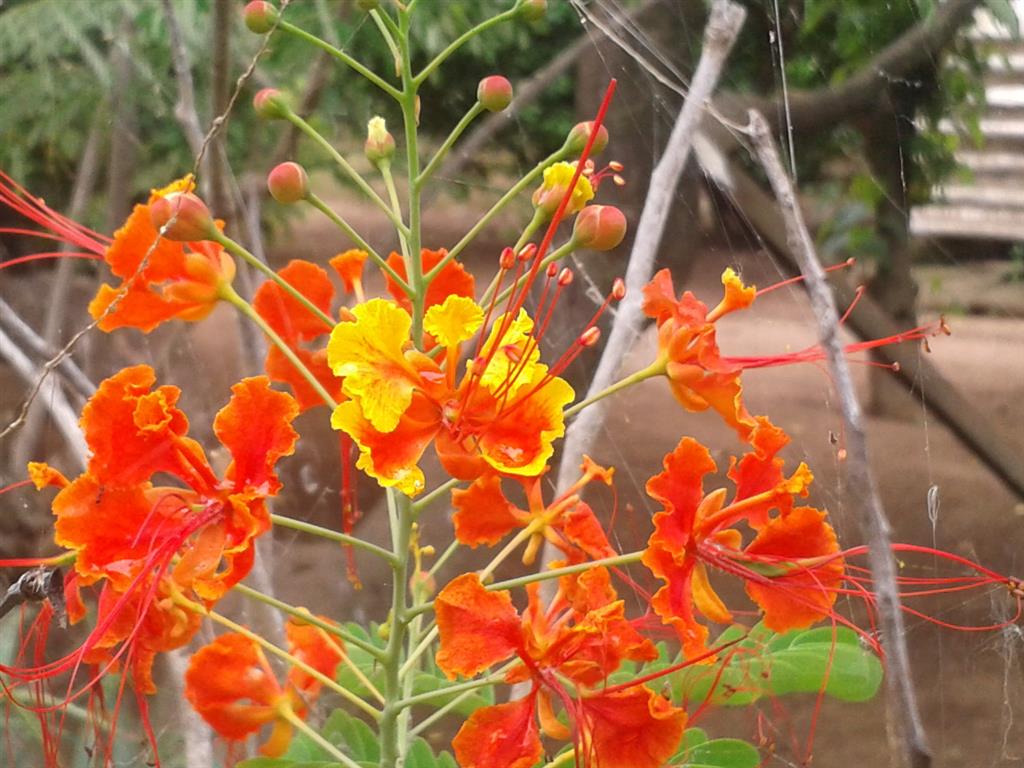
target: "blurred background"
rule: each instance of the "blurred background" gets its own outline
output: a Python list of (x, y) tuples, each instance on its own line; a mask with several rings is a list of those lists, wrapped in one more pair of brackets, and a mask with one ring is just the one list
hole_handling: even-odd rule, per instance
[[(681, 286), (714, 304), (727, 265), (761, 288), (796, 274), (772, 198), (740, 135), (727, 128), (750, 108), (762, 109), (775, 129), (824, 262), (857, 261), (834, 278), (841, 304), (865, 292), (844, 326), (850, 340), (883, 335), (945, 315), (954, 335), (900, 352), (901, 371), (857, 365), (876, 471), (897, 540), (941, 547), (1008, 574), (1017, 571), (1024, 538), (1024, 256), (1024, 45), (1019, 36), (1020, 2), (1007, 0), (744, 0), (749, 14), (677, 192), (659, 258)], [(311, 172), (315, 189), (380, 251), (398, 246), (387, 222), (338, 174), (329, 158), (282, 123), (261, 121), (250, 107), (255, 91), (273, 85), (292, 94), (303, 116), (361, 170), (366, 121), (381, 113), (397, 135), (401, 116), (369, 85), (302, 41), (280, 34), (268, 43), (244, 29), (237, 0), (3, 0), (0, 4), (0, 169), (62, 213), (110, 235), (149, 191), (189, 172), (214, 118), (226, 115), (199, 165), (200, 189), (231, 235), (277, 268), (296, 257), (322, 262), (351, 244), (317, 212), (277, 205), (266, 195), (265, 173), (281, 160), (298, 160)], [(437, 146), (475, 100), (479, 78), (502, 73), (517, 89), (512, 108), (472, 126), (437, 173), (425, 220), (425, 246), (451, 246), (515, 180), (559, 145), (574, 122), (591, 118), (610, 77), (619, 81), (605, 157), (624, 163), (625, 187), (602, 186), (602, 201), (621, 206), (634, 224), (699, 55), (708, 6), (701, 0), (551, 0), (543, 21), (502, 25), (469, 42), (429, 80), (422, 93), (421, 128), (428, 147)], [(226, 308), (198, 324), (170, 324), (151, 332), (87, 333), (70, 353), (84, 380), (59, 370), (20, 424), (0, 440), (0, 486), (22, 480), (28, 459), (78, 472), (74, 441), (53, 417), (54, 402), (78, 413), (89, 386), (129, 363), (148, 362), (166, 382), (180, 384), (195, 436), (210, 445), (210, 424), (236, 379), (261, 370), (262, 342)], [(913, 662), (938, 767), (1024, 764), (1021, 632), (1015, 626), (998, 633), (942, 632), (910, 617)], [(45, 360), (89, 323), (85, 307), (107, 272), (94, 262), (60, 258), (0, 269), (0, 429), (16, 420)], [(659, 380), (616, 400), (594, 459), (617, 466), (617, 501), (595, 499), (624, 549), (646, 539), (652, 507), (642, 488), (683, 433), (714, 446), (721, 467), (738, 447), (714, 418), (683, 413)], [(788, 458), (809, 461), (818, 479), (812, 501), (829, 508), (847, 545), (859, 541), (858, 520), (843, 504), (840, 418), (827, 372), (812, 365), (749, 371), (744, 377), (750, 410), (768, 414), (794, 436)], [(344, 551), (277, 531), (262, 553), (280, 597), (358, 620), (381, 620), (388, 576), (360, 560), (361, 591), (345, 578)], [(277, 511), (337, 526), (341, 475), (336, 441), (320, 409), (301, 417), (301, 451), (285, 466), (286, 486)], [(721, 322), (720, 345), (730, 355), (780, 355), (814, 343), (815, 324), (801, 287), (792, 286), (767, 295), (751, 311)], [(813, 701), (786, 698), (752, 710), (709, 715), (701, 727), (761, 743), (766, 765), (793, 764), (808, 742)], [(394, 63), (371, 21), (350, 0), (293, 0), (286, 17), (387, 76)], [(881, 700), (862, 705), (826, 703), (813, 743), (819, 764), (885, 759), (884, 711)], [(577, 254), (578, 279), (546, 341), (559, 352), (576, 336), (629, 258), (632, 235), (612, 254)], [(20, 489), (0, 496), (0, 558), (50, 553), (51, 522), (44, 495)], [(419, 0), (415, 55), (425, 62), (461, 32), (509, 5), (495, 0)], [(532, 212), (526, 195), (488, 227), (464, 256), (471, 270), (488, 280), (501, 248), (513, 242)], [(949, 601), (936, 609), (950, 622), (996, 623), (1015, 607), (999, 593)], [(378, 491), (362, 480), (358, 534), (383, 535)], [(0, 233), (0, 263), (54, 249), (48, 242)], [(145, 747), (126, 728), (118, 764), (140, 766)], [(31, 746), (31, 729), (0, 722), (8, 745)], [(161, 743), (180, 743), (176, 712), (162, 712)], [(645, 366), (655, 345), (648, 333), (622, 368)], [(18, 636), (12, 616), (0, 623), (0, 650), (6, 658)], [(597, 361), (583, 356), (568, 376), (579, 390)], [(69, 749), (68, 765), (90, 765), (87, 736)], [(451, 533), (440, 509), (429, 537), (444, 542)], [(25, 226), (15, 213), (0, 208), (0, 228)], [(242, 291), (252, 291), (252, 276), (242, 270)]]

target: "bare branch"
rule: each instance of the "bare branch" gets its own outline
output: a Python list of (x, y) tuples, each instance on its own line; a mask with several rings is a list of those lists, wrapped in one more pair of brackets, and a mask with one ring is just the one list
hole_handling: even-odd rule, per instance
[(0, 330), (0, 354), (26, 383), (35, 386), (35, 392), (41, 394), (40, 402), (46, 406), (57, 428), (62, 435), (80, 469), (85, 469), (85, 461), (88, 451), (84, 438), (78, 426), (77, 412), (71, 406), (55, 379), (47, 378), (3, 330)]
[(178, 100), (175, 106), (174, 113), (185, 134), (185, 138), (193, 155), (198, 157), (204, 142), (204, 135), (196, 106), (195, 93), (188, 54), (171, 0), (161, 0), (168, 31), (168, 36), (178, 92)]
[(872, 473), (862, 415), (839, 333), (839, 316), (833, 296), (796, 199), (795, 191), (783, 167), (768, 124), (761, 114), (751, 111), (747, 130), (777, 200), (786, 227), (788, 246), (800, 265), (817, 321), (820, 342), (825, 352), (844, 420), (847, 456), (845, 465), (848, 489), (868, 541), (870, 566), (876, 589), (875, 598), (888, 659), (886, 674), (890, 716), (897, 726), (891, 735), (893, 754), (902, 754), (913, 768), (927, 768), (931, 763), (931, 755), (920, 717), (913, 685), (891, 546), (890, 528)]
[[(0, 298), (0, 326), (19, 344), (33, 356), (42, 362), (56, 355), (56, 349), (49, 344), (28, 325), (7, 302)], [(56, 367), (80, 397), (88, 399), (95, 391), (96, 387), (71, 357), (64, 357)]]
[[(629, 349), (634, 343), (642, 327), (643, 317), (641, 309), (642, 287), (651, 279), (659, 246), (675, 196), (675, 191), (691, 151), (693, 138), (704, 113), (705, 103), (711, 95), (746, 16), (745, 9), (729, 0), (715, 0), (704, 34), (704, 42), (700, 60), (691, 84), (689, 95), (680, 112), (663, 154), (651, 176), (645, 204), (640, 218), (625, 277), (627, 291), (625, 299), (618, 305), (615, 321), (587, 393), (587, 397), (593, 396), (610, 386)], [(557, 486), (561, 492), (575, 479), (582, 457), (597, 437), (604, 420), (605, 403), (600, 401), (581, 412), (568, 430), (559, 469)]]

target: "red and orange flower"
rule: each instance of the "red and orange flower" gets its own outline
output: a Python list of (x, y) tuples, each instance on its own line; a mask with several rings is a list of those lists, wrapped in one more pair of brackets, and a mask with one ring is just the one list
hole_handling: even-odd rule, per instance
[[(648, 661), (658, 657), (652, 642), (642, 637), (625, 617), (623, 601), (618, 600), (605, 569), (595, 568), (578, 576), (563, 578), (558, 594), (547, 609), (541, 605), (538, 584), (528, 585), (529, 606), (520, 618), (507, 592), (488, 592), (475, 573), (458, 576), (438, 594), (435, 604), (440, 640), (437, 664), (451, 679), (459, 675), (470, 677), (508, 659), (518, 659), (505, 676), (507, 683), (530, 683), (530, 692), (519, 700), (478, 709), (462, 727), (452, 743), (462, 768), (520, 768), (534, 765), (542, 755), (541, 733), (562, 741), (573, 738), (588, 764), (603, 768), (659, 768), (676, 750), (686, 722), (686, 713), (643, 685), (619, 689), (604, 689), (608, 678), (625, 660)], [(574, 730), (556, 716), (556, 704), (566, 711)], [(571, 681), (572, 693), (564, 680)]]
[[(788, 478), (782, 472), (783, 461), (775, 455), (789, 440), (782, 431), (760, 417), (752, 434), (754, 449), (737, 462), (734, 458), (729, 474), (737, 489), (732, 501), (726, 505), (727, 489), (704, 494), (704, 477), (717, 469), (707, 449), (692, 438), (683, 438), (674, 451), (664, 458), (664, 471), (648, 480), (647, 493), (664, 507), (654, 517), (654, 528), (642, 561), (665, 584), (653, 597), (652, 606), (661, 619), (675, 628), (688, 659), (707, 654), (708, 628), (697, 620), (698, 613), (716, 623), (731, 624), (733, 616), (710, 584), (707, 565), (744, 578), (747, 594), (760, 607), (766, 627), (778, 632), (807, 627), (829, 614), (845, 572), (836, 537), (825, 512), (806, 506), (794, 506), (794, 496), (806, 496), (813, 477), (804, 463)], [(743, 522), (756, 532), (752, 540), (744, 546), (739, 524)]]

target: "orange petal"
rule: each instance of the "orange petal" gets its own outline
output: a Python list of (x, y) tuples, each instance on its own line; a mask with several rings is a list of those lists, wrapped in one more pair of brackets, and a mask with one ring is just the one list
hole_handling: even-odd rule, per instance
[(258, 490), (262, 496), (273, 496), (281, 486), (273, 467), (280, 458), (292, 454), (298, 435), (291, 424), (298, 413), (298, 404), (290, 395), (270, 389), (268, 377), (260, 376), (244, 379), (232, 387), (232, 396), (228, 404), (217, 413), (213, 427), (218, 438), (231, 454), (232, 461), (226, 472), (226, 479), (233, 481), (236, 491), (245, 488)]
[[(345, 646), (341, 639), (318, 626), (304, 622), (292, 615), (285, 626), (285, 631), (290, 653), (330, 679), (334, 679), (336, 669), (345, 657)], [(294, 666), (289, 669), (288, 678), (289, 682), (304, 694), (306, 698), (317, 693), (320, 687), (320, 682), (300, 668)], [(331, 621), (321, 615), (320, 620)]]
[[(275, 345), (270, 345), (268, 349), (264, 367), (269, 378), (274, 381), (288, 384), (299, 406), (301, 412), (326, 404), (320, 394), (300, 372), (287, 356)], [(297, 347), (292, 350), (306, 368), (337, 402), (344, 398), (341, 392), (341, 379), (333, 374), (326, 360), (326, 350), (311, 351), (301, 347)]]
[(329, 264), (335, 269), (343, 281), (344, 289), (347, 293), (352, 293), (355, 289), (355, 285), (362, 280), (362, 276), (364, 265), (369, 256), (368, 252), (358, 249), (351, 249), (337, 255), (329, 260)]
[(64, 488), (70, 483), (64, 475), (44, 462), (29, 462), (27, 466), (28, 475), (37, 490), (41, 490), (46, 487)]
[(650, 539), (651, 545), (660, 544), (682, 552), (692, 539), (696, 513), (703, 496), (703, 478), (717, 469), (708, 449), (692, 438), (687, 437), (680, 440), (675, 449), (663, 458), (664, 471), (648, 480), (646, 487), (647, 494), (663, 505), (665, 510), (654, 515), (655, 530)]
[(720, 624), (731, 624), (733, 619), (731, 614), (711, 585), (708, 577), (707, 570), (703, 563), (698, 563), (693, 571), (691, 586), (694, 604), (699, 612), (710, 620)]
[(637, 687), (611, 693), (589, 696), (580, 700), (581, 716), (585, 756), (595, 768), (661, 768), (678, 748), (687, 720), (685, 711), (673, 706), (664, 698), (645, 687)]
[[(475, 278), (454, 258), (447, 263), (429, 285), (425, 298), (424, 309), (428, 309), (432, 306), (443, 303), (447, 297), (453, 295), (473, 298), (475, 294)], [(448, 253), (446, 249), (434, 250), (422, 249), (421, 254), (422, 268), (424, 275), (434, 268)], [(399, 304), (408, 311), (411, 311), (411, 302), (399, 286), (389, 275), (385, 275), (389, 292)], [(404, 260), (400, 254), (392, 252), (386, 261), (402, 279), (408, 281)]]
[(452, 517), (456, 538), (462, 543), (474, 548), (482, 544), (493, 545), (514, 529), (525, 525), (525, 515), (506, 499), (501, 488), (501, 477), (495, 474), (489, 474), (477, 479), (465, 490), (457, 489), (452, 492), (452, 506), (455, 511)]
[(283, 693), (262, 651), (256, 643), (240, 634), (231, 633), (223, 635), (201, 648), (193, 655), (185, 675), (185, 694), (192, 706), (219, 735), (230, 740), (244, 739), (276, 719), (275, 705)]
[(534, 713), (536, 692), (522, 699), (508, 703), (484, 707), (475, 711), (461, 728), (452, 742), (456, 757), (461, 768), (531, 768), (540, 761), (543, 753)]
[(651, 606), (664, 623), (673, 626), (683, 647), (683, 653), (688, 658), (694, 658), (707, 652), (708, 629), (697, 621), (694, 612), (691, 581), (695, 560), (685, 557), (680, 562), (670, 549), (651, 544), (645, 552), (641, 560), (655, 576), (665, 581), (665, 585), (658, 590), (651, 599)]
[(843, 581), (844, 568), (842, 559), (837, 557), (819, 565), (803, 567), (786, 561), (810, 558), (821, 558), (838, 553), (839, 548), (835, 532), (826, 521), (826, 513), (810, 507), (796, 507), (789, 513), (772, 519), (744, 551), (748, 556), (766, 557), (787, 571), (788, 575), (772, 577), (768, 581), (747, 579), (747, 594), (764, 610), (764, 624), (774, 632), (805, 628), (828, 615), (836, 598), (836, 590)]
[(378, 432), (363, 415), (361, 408), (353, 401), (342, 402), (332, 413), (331, 426), (346, 433), (358, 446), (360, 454), (356, 465), (385, 487), (394, 487), (410, 496), (420, 493), (424, 486), (424, 475), (418, 464), (423, 453), (440, 428), (440, 416), (430, 402), (417, 394), (413, 399), (409, 408), (393, 430), (386, 433)]
[(455, 578), (438, 594), (434, 603), (440, 639), (440, 647), (436, 659), (439, 668), (452, 680), (458, 675), (470, 677), (489, 667), (514, 656), (521, 643), (520, 619), (507, 592), (487, 592), (476, 573), (468, 573)]
[[(268, 280), (259, 287), (253, 299), (253, 306), (263, 319), (283, 338), (293, 344), (295, 340), (307, 340), (330, 332), (332, 328), (274, 281)], [(325, 314), (330, 315), (334, 289), (327, 272), (317, 265), (304, 260), (292, 260), (277, 274)]]
[(578, 547), (591, 558), (598, 559), (615, 556), (616, 552), (609, 543), (606, 533), (589, 505), (581, 501), (563, 514), (558, 527), (565, 536), (569, 543)]

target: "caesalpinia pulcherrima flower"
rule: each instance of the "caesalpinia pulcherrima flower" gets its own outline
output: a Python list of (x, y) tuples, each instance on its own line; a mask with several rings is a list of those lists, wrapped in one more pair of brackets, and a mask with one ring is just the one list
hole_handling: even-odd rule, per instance
[[(83, 660), (94, 664), (129, 650), (134, 684), (142, 693), (155, 690), (150, 672), (154, 654), (186, 644), (198, 626), (198, 616), (175, 603), (176, 595), (210, 606), (251, 570), (255, 538), (269, 530), (270, 518), (264, 502), (281, 488), (273, 465), (292, 452), (297, 435), (291, 425), (299, 407), (289, 395), (272, 390), (266, 377), (247, 378), (234, 386), (231, 402), (216, 415), (213, 431), (233, 458), (222, 478), (216, 475), (199, 443), (187, 436), (188, 420), (176, 404), (181, 390), (167, 385), (154, 388), (156, 374), (145, 365), (125, 369), (102, 383), (83, 411), (81, 423), (91, 454), (86, 471), (72, 482), (43, 464), (29, 467), (36, 484), (61, 488), (53, 502), (56, 543), (75, 553), (77, 587), (103, 582), (97, 629), (90, 638)], [(153, 476), (173, 477), (179, 485), (153, 485)], [(112, 651), (123, 643), (131, 648)]]
[[(192, 706), (220, 736), (229, 741), (245, 739), (267, 725), (272, 725), (271, 732), (259, 751), (269, 757), (279, 756), (287, 749), (293, 734), (292, 717), (305, 718), (320, 689), (317, 679), (298, 667), (291, 666), (282, 686), (258, 643), (240, 633), (227, 633), (201, 648), (193, 655), (185, 676), (185, 694)], [(319, 628), (292, 617), (285, 625), (288, 652), (323, 675), (332, 678), (346, 651), (342, 641)]]
[[(751, 435), (753, 450), (730, 464), (729, 476), (737, 489), (728, 504), (726, 488), (704, 494), (704, 477), (718, 468), (706, 448), (691, 438), (684, 438), (664, 460), (664, 471), (648, 480), (647, 493), (664, 508), (653, 517), (654, 529), (642, 561), (665, 584), (651, 599), (655, 612), (675, 628), (688, 658), (705, 655), (709, 629), (696, 620), (696, 612), (719, 624), (732, 624), (732, 615), (710, 584), (707, 566), (742, 577), (748, 594), (761, 609), (766, 627), (778, 632), (804, 628), (828, 616), (845, 573), (836, 537), (824, 511), (805, 506), (794, 506), (794, 497), (806, 496), (813, 476), (803, 463), (788, 477), (783, 474), (783, 461), (776, 454), (788, 441), (786, 434), (760, 417)], [(744, 546), (740, 523), (756, 532), (752, 540)]]
[(459, 345), (473, 337), (482, 325), (485, 312), (470, 299), (455, 294), (425, 312), (424, 327), (447, 352), (445, 368), (413, 347), (410, 335), (412, 319), (402, 307), (383, 299), (373, 299), (352, 309), (355, 320), (337, 325), (328, 344), (328, 359), (335, 374), (343, 379), (342, 390), (349, 399), (336, 409), (331, 424), (351, 436), (361, 450), (357, 466), (386, 486), (413, 496), (422, 490), (425, 478), (417, 463), (428, 445), (435, 440), (438, 454), (449, 473), (469, 480), (489, 470), (524, 476), (540, 475), (552, 453), (552, 442), (564, 433), (563, 409), (574, 397), (573, 389), (539, 361), (539, 351), (532, 335), (533, 322), (522, 309), (514, 320), (501, 315), (494, 323), (487, 340), (456, 386), (456, 369)]
[[(587, 764), (599, 768), (659, 768), (676, 750), (686, 722), (685, 712), (642, 684), (619, 689), (607, 688), (607, 679), (625, 660), (651, 661), (658, 653), (624, 616), (624, 603), (617, 598), (605, 568), (595, 568), (575, 577), (564, 577), (555, 598), (546, 609), (541, 603), (538, 584), (528, 585), (528, 609), (520, 616), (507, 593), (487, 591), (475, 573), (457, 577), (438, 594), (435, 604), (440, 641), (436, 664), (450, 677), (471, 677), (510, 658), (519, 660), (506, 674), (506, 682), (529, 684), (529, 692), (519, 700), (478, 709), (462, 727), (452, 743), (462, 768), (523, 768), (534, 765), (542, 756), (541, 733), (562, 741), (573, 739)], [(568, 726), (556, 716), (556, 707), (564, 710), (570, 720)], [(574, 691), (568, 690), (565, 681), (571, 681)]]

